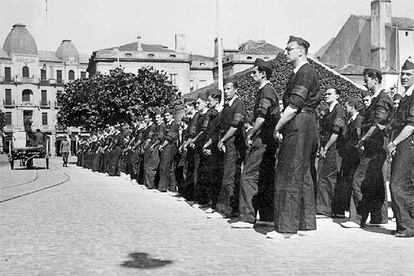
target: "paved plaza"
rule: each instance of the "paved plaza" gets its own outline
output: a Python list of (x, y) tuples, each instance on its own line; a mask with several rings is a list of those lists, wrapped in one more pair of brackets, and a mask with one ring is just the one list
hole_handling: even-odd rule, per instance
[(37, 170), (18, 169), (11, 172), (5, 156), (0, 154), (0, 275), (254, 275), (414, 275), (414, 239), (399, 239), (392, 236), (393, 221), (386, 228), (358, 229), (342, 229), (338, 222), (327, 218), (318, 219), (318, 230), (315, 236), (305, 236), (276, 242), (265, 238), (265, 233), (272, 228), (260, 227), (247, 230), (232, 230), (226, 220), (208, 220), (202, 210), (193, 208), (187, 203), (168, 195), (147, 190), (122, 177), (110, 177), (77, 167), (73, 164), (63, 169), (60, 159), (52, 159), (49, 171), (40, 167), (45, 165), (36, 161)]

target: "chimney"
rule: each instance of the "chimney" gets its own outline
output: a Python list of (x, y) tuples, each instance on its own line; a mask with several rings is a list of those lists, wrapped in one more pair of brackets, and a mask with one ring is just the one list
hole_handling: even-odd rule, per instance
[(373, 68), (380, 70), (387, 68), (386, 42), (386, 25), (391, 23), (391, 0), (375, 0), (371, 2), (371, 64)]
[(142, 46), (141, 37), (139, 34), (137, 37), (137, 51), (143, 51)]
[(175, 52), (180, 52), (184, 53), (187, 52), (185, 40), (185, 34), (176, 34), (175, 37)]

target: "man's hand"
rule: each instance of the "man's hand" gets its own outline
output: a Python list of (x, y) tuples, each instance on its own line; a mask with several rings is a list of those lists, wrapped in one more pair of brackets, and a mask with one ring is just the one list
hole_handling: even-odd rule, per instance
[(321, 147), (319, 153), (320, 157), (322, 158), (326, 158), (326, 156), (327, 150), (323, 147)]
[(395, 154), (396, 148), (397, 146), (392, 142), (388, 144), (386, 148), (387, 153), (389, 156), (393, 156)]
[(283, 136), (279, 131), (275, 129), (273, 135), (274, 139), (279, 142), (281, 142), (283, 138)]
[(224, 142), (221, 140), (220, 140), (217, 145), (218, 149), (222, 150), (222, 149), (224, 146)]

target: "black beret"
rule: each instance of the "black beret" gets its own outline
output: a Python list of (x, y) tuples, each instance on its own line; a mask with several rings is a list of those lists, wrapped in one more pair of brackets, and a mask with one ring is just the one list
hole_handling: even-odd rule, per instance
[(292, 42), (297, 42), (298, 44), (299, 45), (305, 47), (307, 50), (310, 46), (310, 43), (302, 38), (300, 37), (290, 36), (289, 39), (288, 44)]
[(237, 88), (238, 84), (238, 83), (236, 79), (232, 77), (228, 77), (230, 78), (226, 78), (224, 81), (224, 85), (228, 84), (229, 83), (233, 83), (233, 86), (234, 84)]
[(401, 100), (402, 96), (401, 94), (397, 93), (395, 95), (394, 93), (393, 100), (393, 101), (400, 100)]
[(207, 96), (205, 92), (203, 93), (199, 93), (197, 98), (201, 99), (205, 101), (207, 101)]
[(154, 111), (154, 115), (162, 115), (162, 110), (159, 108), (155, 108)]
[(413, 70), (414, 68), (414, 63), (407, 59), (402, 67), (402, 70)]
[(220, 95), (221, 97), (221, 92), (218, 88), (214, 87), (215, 88), (211, 88), (207, 89), (206, 94), (207, 98), (208, 97), (210, 96), (215, 97)]
[(363, 72), (364, 77), (366, 75), (374, 75), (378, 78), (382, 78), (382, 74), (379, 70), (370, 68), (365, 68)]
[(271, 63), (267, 61), (262, 60), (264, 59), (257, 58), (255, 61), (254, 66), (256, 66), (262, 70), (266, 71), (268, 75), (269, 78), (273, 70), (273, 67)]
[(362, 94), (362, 98), (364, 98), (368, 96), (372, 96), (372, 93), (368, 90), (363, 90), (361, 94)]

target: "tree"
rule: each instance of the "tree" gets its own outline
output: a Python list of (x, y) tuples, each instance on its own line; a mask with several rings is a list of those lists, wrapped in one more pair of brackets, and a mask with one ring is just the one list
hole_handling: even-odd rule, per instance
[(83, 127), (88, 130), (104, 128), (106, 124), (113, 125), (117, 123), (130, 123), (135, 115), (143, 114), (146, 111), (151, 111), (157, 107), (171, 106), (180, 96), (178, 89), (169, 80), (165, 72), (157, 70), (151, 67), (138, 69), (138, 74), (127, 73), (121, 68), (117, 68), (113, 70), (107, 75), (98, 73), (91, 78), (87, 79), (78, 79), (67, 84), (64, 91), (57, 99), (62, 106), (58, 114), (58, 122), (65, 126)]

